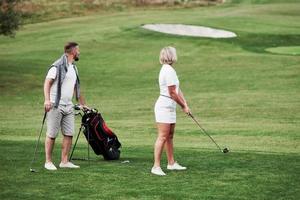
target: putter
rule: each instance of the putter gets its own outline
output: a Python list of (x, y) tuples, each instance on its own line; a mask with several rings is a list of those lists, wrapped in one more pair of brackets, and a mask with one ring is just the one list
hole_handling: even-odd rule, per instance
[(40, 139), (42, 132), (45, 120), (47, 113), (45, 110), (44, 116), (42, 122), (41, 130), (40, 131), (37, 142), (36, 141), (36, 146), (35, 148), (33, 160), (31, 161), (30, 168), (30, 172), (35, 172), (37, 171), (33, 168), (32, 167), (35, 161), (36, 157), (36, 153), (38, 149), (40, 141)]
[(220, 151), (224, 153), (228, 153), (229, 151), (229, 149), (225, 147), (224, 149), (221, 148), (210, 135), (206, 132), (204, 128), (202, 128), (200, 124), (191, 113), (187, 114), (192, 118), (204, 133), (210, 138)]

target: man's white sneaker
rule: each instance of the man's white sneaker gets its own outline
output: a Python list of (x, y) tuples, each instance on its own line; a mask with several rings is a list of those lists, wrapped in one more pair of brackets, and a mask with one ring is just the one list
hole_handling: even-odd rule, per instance
[(80, 168), (80, 166), (76, 165), (74, 165), (74, 164), (70, 162), (64, 163), (61, 162), (59, 165), (60, 168)]
[(167, 169), (170, 170), (186, 170), (187, 168), (180, 165), (176, 162), (172, 165), (167, 165)]
[(44, 167), (48, 170), (57, 170), (56, 166), (51, 162), (46, 162), (44, 165)]
[(161, 176), (165, 176), (166, 175), (162, 170), (160, 167), (152, 167), (151, 172), (153, 174)]

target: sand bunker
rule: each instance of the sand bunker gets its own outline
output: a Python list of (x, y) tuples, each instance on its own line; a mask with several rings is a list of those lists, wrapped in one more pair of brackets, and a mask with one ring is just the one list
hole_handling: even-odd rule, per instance
[(206, 27), (200, 26), (187, 25), (179, 24), (147, 24), (142, 26), (144, 28), (150, 30), (169, 34), (187, 36), (198, 37), (219, 38), (230, 38), (238, 36), (235, 33), (223, 30)]

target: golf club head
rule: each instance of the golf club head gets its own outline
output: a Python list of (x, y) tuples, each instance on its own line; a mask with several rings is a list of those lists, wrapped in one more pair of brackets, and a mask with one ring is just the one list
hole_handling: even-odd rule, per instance
[(221, 151), (224, 153), (228, 153), (229, 151), (229, 149), (227, 148), (225, 148)]
[(36, 172), (36, 170), (32, 168), (30, 168), (30, 172)]

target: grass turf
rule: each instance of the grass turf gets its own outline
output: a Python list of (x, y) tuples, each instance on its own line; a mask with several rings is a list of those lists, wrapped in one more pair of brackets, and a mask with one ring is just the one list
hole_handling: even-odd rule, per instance
[[(9, 152), (7, 156), (1, 156), (1, 160), (5, 161), (6, 165), (1, 165), (1, 171), (7, 172), (1, 176), (1, 188), (7, 188), (1, 193), (2, 199), (98, 199), (215, 199), (259, 199), (273, 199), (276, 193), (276, 199), (295, 199), (297, 193), (296, 184), (299, 178), (293, 174), (298, 170), (299, 156), (295, 154), (270, 154), (251, 152), (232, 152), (227, 155), (208, 150), (196, 148), (177, 148), (178, 159), (182, 160), (189, 169), (183, 172), (169, 172), (166, 177), (160, 177), (152, 176), (149, 172), (149, 162), (152, 158), (152, 151), (151, 146), (137, 147), (123, 147), (123, 159), (130, 160), (130, 163), (123, 164), (118, 161), (107, 162), (100, 160), (88, 162), (77, 161), (81, 166), (81, 170), (59, 170), (55, 172), (49, 172), (37, 167), (38, 173), (30, 173), (28, 167), (28, 161), (31, 157), (32, 142), (1, 141), (1, 152)], [(78, 149), (79, 152), (86, 152), (85, 144)], [(39, 163), (44, 162), (40, 158)], [(59, 154), (55, 153), (56, 159)], [(83, 157), (87, 154), (78, 155)], [(16, 149), (17, 144), (20, 148)]]
[[(139, 10), (97, 15), (32, 24), (24, 26), (15, 39), (0, 37), (0, 78), (1, 82), (0, 117), (0, 199), (105, 199), (300, 199), (299, 186), (299, 115), (300, 111), (299, 94), (299, 56), (277, 55), (265, 52), (266, 47), (300, 45), (299, 9), (300, 5), (297, 1), (232, 1), (218, 7), (178, 9), (172, 11), (158, 10)], [(71, 39), (79, 42), (81, 50), (81, 59), (78, 64), (83, 90), (89, 105), (100, 110), (108, 124), (118, 135), (123, 145), (121, 161), (129, 159), (130, 163), (106, 162), (99, 158), (89, 164), (82, 161), (75, 162), (81, 165), (81, 170), (59, 170), (53, 173), (45, 171), (42, 166), (44, 154), (40, 150), (35, 168), (40, 172), (35, 174), (29, 173), (29, 164), (32, 158), (35, 143), (43, 115), (43, 105), (42, 86), (47, 68), (61, 54), (63, 44)], [(217, 141), (221, 146), (228, 146), (231, 152), (227, 155), (217, 152), (215, 146), (198, 128), (195, 124), (178, 110), (178, 120), (175, 139), (175, 156), (178, 161), (189, 168), (186, 172), (170, 172), (167, 177), (156, 177), (149, 174), (152, 163), (153, 145), (156, 135), (153, 112), (153, 106), (158, 94), (157, 78), (159, 70), (158, 55), (161, 48), (167, 45), (173, 45), (177, 48), (179, 60), (176, 67), (183, 91), (195, 116), (199, 118), (203, 126)], [(208, 26), (230, 30), (238, 34), (236, 39), (210, 39), (182, 37), (156, 33), (141, 29), (139, 25), (148, 23), (181, 23)], [(82, 136), (75, 154), (79, 156), (86, 156), (86, 144)], [(60, 138), (58, 139), (54, 154), (55, 163), (59, 164)], [(162, 163), (165, 170), (166, 160), (165, 155)], [(77, 129), (80, 122), (77, 117)]]
[(290, 46), (286, 47), (279, 47), (271, 48), (267, 48), (266, 51), (277, 54), (281, 54), (294, 55), (299, 55), (300, 53), (300, 47), (298, 46)]

